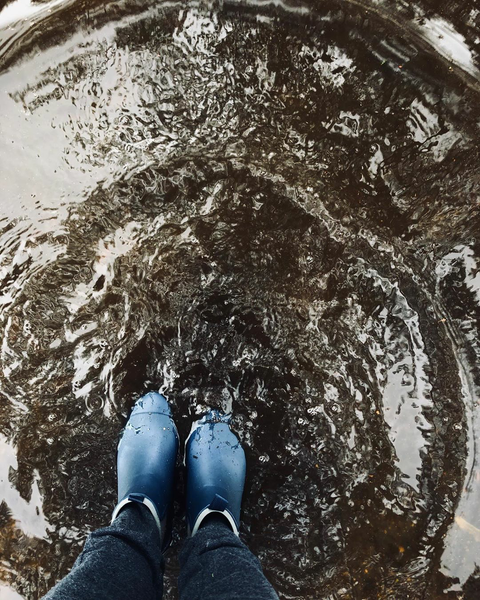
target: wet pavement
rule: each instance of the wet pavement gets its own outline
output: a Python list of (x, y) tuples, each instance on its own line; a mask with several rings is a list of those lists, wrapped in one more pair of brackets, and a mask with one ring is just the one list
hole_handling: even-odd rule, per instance
[[(70, 567), (89, 531), (107, 523), (115, 502), (115, 448), (118, 435), (136, 398), (147, 390), (160, 390), (169, 398), (183, 440), (196, 416), (213, 406), (227, 410), (245, 447), (249, 467), (242, 536), (258, 556), (282, 599), (467, 599), (480, 597), (480, 511), (480, 195), (478, 11), (473, 3), (445, 3), (440, 10), (423, 1), (407, 9), (389, 2), (195, 3), (136, 1), (110, 2), (17, 0), (0, 11), (0, 503), (0, 598), (39, 599)], [(177, 555), (184, 533), (182, 476), (177, 496), (174, 540), (167, 566), (165, 599), (176, 598)]]

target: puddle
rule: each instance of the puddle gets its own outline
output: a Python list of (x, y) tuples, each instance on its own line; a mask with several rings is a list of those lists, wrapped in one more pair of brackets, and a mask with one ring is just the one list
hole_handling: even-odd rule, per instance
[[(409, 10), (386, 3), (322, 3), (321, 8), (295, 2), (160, 3), (143, 0), (116, 2), (18, 2), (0, 11), (0, 81), (3, 142), (0, 146), (0, 460), (0, 597), (37, 599), (66, 574), (90, 530), (107, 523), (115, 502), (114, 460), (117, 437), (137, 396), (158, 388), (170, 399), (182, 440), (200, 413), (214, 407), (229, 411), (246, 450), (249, 467), (242, 532), (282, 598), (477, 598), (480, 539), (479, 408), (480, 230), (478, 60), (473, 32), (479, 17), (468, 3), (456, 14), (451, 5), (437, 14), (420, 3)], [(167, 567), (165, 599), (176, 599), (177, 553), (186, 529), (181, 516), (182, 484), (176, 497), (175, 537)]]

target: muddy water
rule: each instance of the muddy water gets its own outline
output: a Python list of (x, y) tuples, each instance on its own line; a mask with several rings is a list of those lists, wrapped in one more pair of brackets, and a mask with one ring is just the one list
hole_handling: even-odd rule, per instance
[[(479, 388), (480, 250), (479, 96), (478, 59), (469, 36), (478, 14), (462, 12), (459, 24), (418, 7), (405, 15), (392, 5), (373, 3), (289, 4), (194, 4), (139, 1), (31, 3), (23, 0), (9, 4), (0, 14), (1, 39), (0, 253), (0, 598), (38, 599), (69, 569), (89, 531), (106, 523), (115, 502), (114, 456), (117, 436), (137, 396), (158, 388), (170, 399), (182, 436), (206, 407), (221, 407), (233, 414), (233, 422), (246, 447), (249, 468), (243, 534), (283, 599), (477, 598), (480, 584), (476, 563), (480, 554)], [(180, 478), (174, 543), (167, 566), (165, 599), (176, 598), (177, 554), (184, 532)]]

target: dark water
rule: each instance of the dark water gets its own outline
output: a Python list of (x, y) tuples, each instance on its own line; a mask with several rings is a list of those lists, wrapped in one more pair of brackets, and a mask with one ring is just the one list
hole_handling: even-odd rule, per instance
[[(117, 436), (135, 399), (146, 390), (161, 389), (171, 401), (182, 437), (207, 406), (233, 412), (233, 422), (246, 447), (249, 470), (242, 536), (258, 555), (282, 599), (480, 598), (480, 422), (480, 185), (478, 40), (479, 10), (465, 2), (460, 13), (451, 2), (435, 15), (427, 2), (403, 9), (391, 3), (234, 4), (64, 1), (46, 3), (13, 2), (0, 15), (0, 184), (0, 599), (37, 599), (68, 571), (89, 531), (106, 523), (116, 501), (114, 461)], [(176, 598), (177, 553), (185, 531), (179, 485), (174, 545), (168, 561), (166, 599)]]

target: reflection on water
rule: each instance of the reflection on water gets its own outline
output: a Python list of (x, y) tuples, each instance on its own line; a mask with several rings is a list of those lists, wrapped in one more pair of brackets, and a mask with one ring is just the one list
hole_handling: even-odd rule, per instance
[[(249, 468), (243, 533), (283, 598), (476, 598), (479, 585), (477, 563), (480, 548), (479, 397), (480, 240), (477, 60), (470, 32), (476, 15), (432, 14), (418, 6), (411, 14), (386, 4), (326, 3), (314, 10), (306, 4), (226, 3), (191, 5), (128, 0), (124, 2), (13, 2), (0, 13), (2, 115), (0, 233), (0, 553), (0, 597), (37, 599), (68, 571), (89, 531), (107, 522), (115, 501), (114, 455), (117, 435), (137, 395), (158, 388), (170, 398), (183, 437), (195, 415), (215, 405), (233, 413), (233, 422), (246, 446)], [(176, 556), (184, 532), (181, 485), (165, 597), (175, 598)]]

